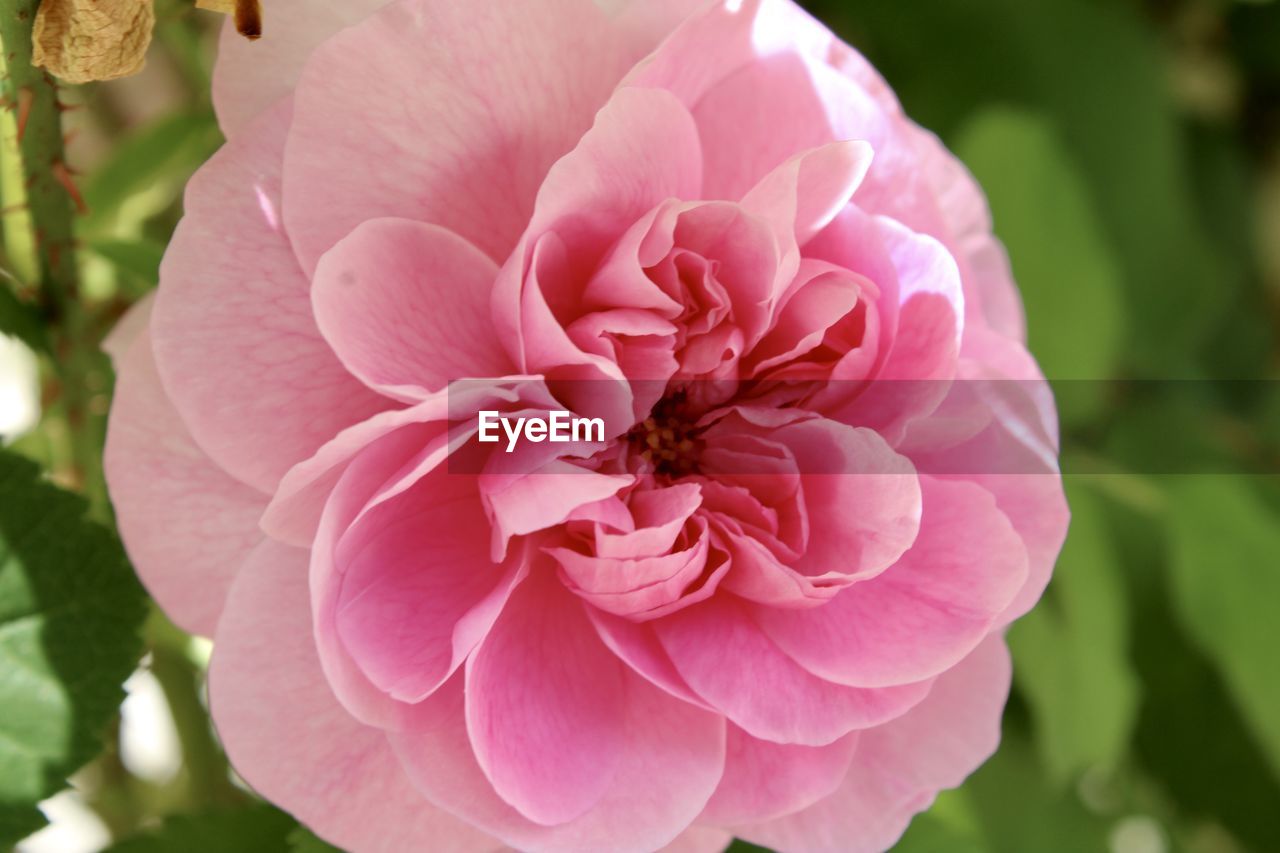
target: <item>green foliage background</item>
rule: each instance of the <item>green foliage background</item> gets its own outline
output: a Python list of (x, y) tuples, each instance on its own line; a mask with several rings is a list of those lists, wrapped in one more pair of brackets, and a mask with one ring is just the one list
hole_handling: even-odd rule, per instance
[[(1001, 750), (984, 768), (915, 821), (898, 850), (971, 852), (1280, 850), (1280, 483), (1274, 475), (1156, 475), (1151, 460), (1196, 456), (1224, 471), (1280, 471), (1280, 385), (1274, 382), (1280, 367), (1280, 2), (1208, 0), (811, 0), (809, 8), (867, 54), (893, 85), (911, 116), (940, 135), (970, 166), (987, 191), (1026, 303), (1031, 347), (1051, 379), (1194, 379), (1179, 394), (1145, 396), (1121, 382), (1069, 382), (1060, 393), (1073, 528), (1046, 600), (1010, 632), (1017, 672)], [(155, 286), (160, 255), (181, 211), (181, 191), (191, 171), (221, 143), (207, 98), (215, 18), (180, 0), (157, 0), (158, 28), (147, 71), (138, 78), (62, 91), (67, 126), (80, 132), (67, 149), (88, 209), (74, 223), (80, 285), (69, 314), (43, 302), (10, 109), (0, 124), (0, 328), (41, 352), (45, 416), (0, 457), (0, 848), (42, 824), (36, 803), (72, 782), (126, 851), (327, 849), (324, 844), (234, 783), (209, 725), (200, 690), (206, 650), (167, 623), (139, 589), (114, 538), (101, 473), (101, 443), (112, 378), (96, 344), (127, 307)], [(117, 711), (123, 680), (141, 659), (160, 681), (182, 742), (183, 768), (175, 780), (159, 786), (133, 776), (120, 760)], [(0, 84), (0, 99), (13, 108), (15, 65)]]

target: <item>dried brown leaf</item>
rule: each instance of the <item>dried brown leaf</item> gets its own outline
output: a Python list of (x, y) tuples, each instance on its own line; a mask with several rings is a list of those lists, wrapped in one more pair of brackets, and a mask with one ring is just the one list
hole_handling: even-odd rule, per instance
[(48, 70), (61, 79), (71, 83), (113, 79), (134, 73), (142, 68), (154, 25), (153, 0), (43, 0), (38, 8), (33, 34), (33, 63)]

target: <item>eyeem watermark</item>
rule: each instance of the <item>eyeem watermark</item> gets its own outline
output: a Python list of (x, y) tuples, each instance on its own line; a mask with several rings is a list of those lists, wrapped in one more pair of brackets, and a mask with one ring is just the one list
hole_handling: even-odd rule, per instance
[(551, 411), (549, 418), (533, 417), (512, 418), (501, 416), (498, 411), (483, 410), (478, 413), (478, 441), (486, 443), (500, 443), (499, 426), (508, 441), (504, 452), (511, 453), (520, 439), (536, 443), (547, 441), (554, 443), (603, 442), (605, 433), (604, 419), (598, 418), (572, 417), (568, 411), (562, 410)]

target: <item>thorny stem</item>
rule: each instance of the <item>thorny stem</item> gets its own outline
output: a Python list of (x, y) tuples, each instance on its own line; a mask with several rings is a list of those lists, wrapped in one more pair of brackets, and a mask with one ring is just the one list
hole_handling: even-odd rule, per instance
[(93, 412), (94, 383), (103, 384), (108, 373), (88, 319), (79, 303), (79, 281), (74, 248), (73, 213), (79, 201), (66, 160), (56, 82), (45, 72), (32, 66), (32, 32), (39, 0), (6, 0), (0, 14), (0, 43), (3, 47), (7, 76), (0, 84), (0, 101), (15, 112), (19, 129), (19, 149), (37, 258), (40, 307), (54, 335), (56, 361), (61, 382), (61, 399), (73, 443), (71, 481), (82, 487), (96, 504), (102, 499), (100, 459), (101, 412)]
[(73, 201), (60, 177), (66, 174), (65, 155), (55, 81), (46, 73), (32, 66), (32, 29), (39, 0), (10, 0), (0, 18), (0, 41), (5, 51), (8, 78), (2, 82), (5, 103), (16, 112), (20, 131), (19, 147), (26, 181), (25, 192), (34, 225), (41, 281), (42, 306), (49, 318), (57, 323), (70, 311), (76, 298), (77, 286), (72, 227)]

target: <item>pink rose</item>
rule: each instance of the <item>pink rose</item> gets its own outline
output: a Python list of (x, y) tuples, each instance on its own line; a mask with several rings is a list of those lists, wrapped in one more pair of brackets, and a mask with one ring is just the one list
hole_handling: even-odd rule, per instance
[[(229, 143), (193, 178), (151, 315), (134, 317), (114, 340), (120, 376), (107, 447), (107, 471), (123, 537), (145, 583), (179, 625), (217, 639), (209, 678), (212, 714), (235, 768), (255, 789), (334, 843), (355, 850), (716, 850), (733, 835), (788, 851), (885, 849), (940, 789), (957, 785), (995, 749), (1010, 674), (1003, 630), (1041, 595), (1065, 532), (1067, 513), (1056, 468), (1056, 414), (1024, 345), (1019, 300), (979, 188), (935, 138), (909, 121), (867, 61), (787, 0), (699, 2), (271, 0), (262, 43), (224, 38), (213, 94)], [(514, 420), (557, 412), (601, 420), (603, 440), (480, 442), (480, 412)]]

